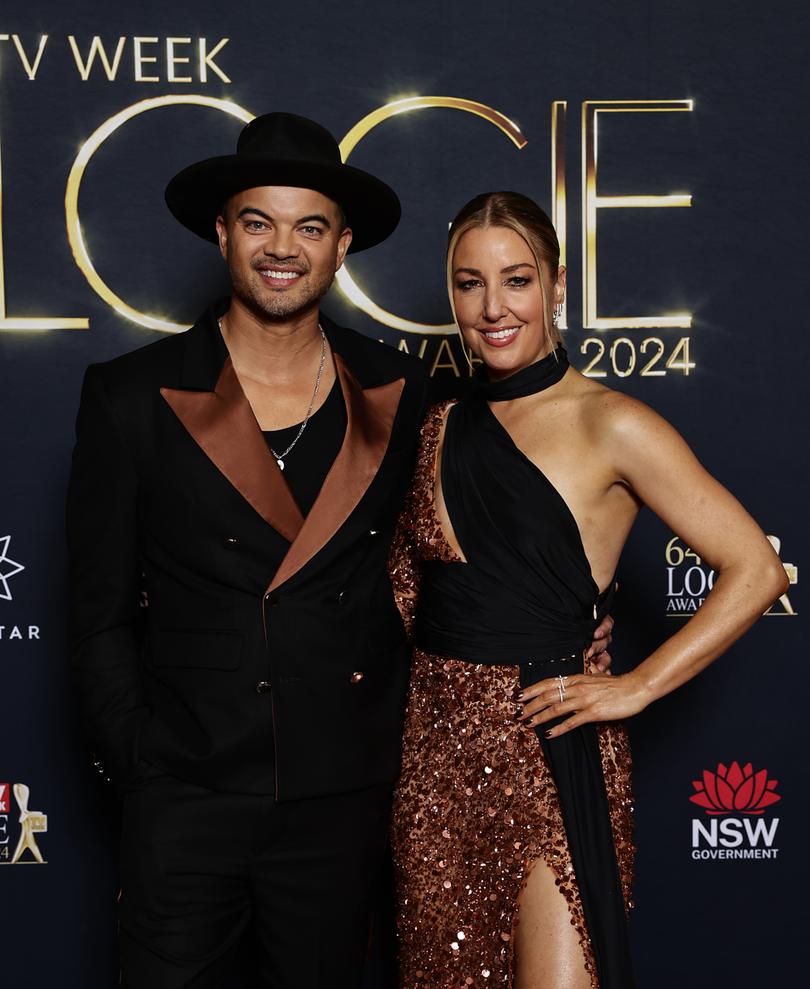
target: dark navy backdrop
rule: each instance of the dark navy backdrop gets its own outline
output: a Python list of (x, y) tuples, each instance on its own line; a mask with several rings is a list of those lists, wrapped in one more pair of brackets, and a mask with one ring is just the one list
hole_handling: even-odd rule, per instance
[[(808, 473), (800, 431), (808, 361), (806, 297), (807, 17), (796, 3), (712, 3), (668, 0), (474, 3), (446, 2), (241, 5), (142, 2), (133, 7), (79, 3), (5, 4), (0, 15), (0, 134), (4, 311), (0, 312), (0, 889), (4, 979), (17, 986), (106, 987), (117, 983), (114, 953), (117, 808), (89, 763), (72, 708), (63, 635), (65, 590), (62, 504), (80, 379), (86, 365), (143, 345), (160, 334), (110, 306), (110, 289), (136, 312), (187, 325), (223, 282), (217, 252), (176, 226), (161, 202), (165, 180), (193, 159), (230, 150), (244, 116), (281, 108), (315, 117), (342, 139), (365, 116), (405, 97), (446, 97), (481, 104), (477, 113), (427, 107), (391, 116), (365, 135), (350, 160), (387, 178), (401, 193), (406, 217), (391, 242), (350, 262), (353, 280), (383, 311), (376, 320), (335, 288), (325, 307), (337, 319), (423, 355), (441, 378), (465, 367), (454, 340), (417, 328), (450, 321), (443, 283), (443, 244), (448, 221), (467, 197), (489, 188), (515, 188), (551, 204), (552, 102), (566, 101), (565, 130), (558, 113), (557, 152), (565, 145), (569, 274), (568, 345), (574, 364), (651, 403), (678, 426), (710, 469), (733, 489), (775, 539), (794, 582), (786, 599), (710, 672), (634, 720), (639, 857), (633, 935), (641, 989), (788, 984), (799, 978), (800, 892), (805, 880), (803, 585), (798, 576), (808, 539), (803, 492)], [(623, 562), (615, 655), (618, 668), (637, 662), (698, 604), (710, 575), (649, 515), (637, 525)], [(631, 101), (636, 112), (598, 112), (597, 196), (692, 196), (692, 206), (649, 200), (597, 201), (597, 313), (615, 323), (597, 327), (583, 304), (583, 101)], [(688, 798), (734, 762), (766, 773), (779, 800), (762, 809), (727, 791), (713, 815)], [(233, 102), (235, 117), (212, 106), (168, 105), (136, 114), (102, 141), (83, 172), (76, 214), (65, 191), (74, 162), (97, 128), (138, 102), (168, 96)], [(692, 313), (691, 326), (636, 326), (627, 318)], [(95, 35), (104, 43), (111, 80), (97, 56), (85, 82), (80, 70)], [(372, 989), (389, 989), (384, 947), (367, 978)], [(490, 119), (496, 111), (519, 129), (514, 144)], [(48, 818), (20, 821), (21, 803)], [(97, 275), (82, 273), (84, 243)], [(21, 834), (32, 839), (12, 865)], [(388, 313), (417, 325), (405, 332)]]

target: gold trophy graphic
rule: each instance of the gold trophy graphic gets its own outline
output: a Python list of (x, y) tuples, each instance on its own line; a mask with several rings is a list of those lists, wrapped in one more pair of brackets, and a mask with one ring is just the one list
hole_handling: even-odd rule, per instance
[(37, 863), (46, 864), (44, 860), (36, 841), (35, 834), (47, 832), (47, 817), (41, 811), (28, 811), (29, 787), (21, 783), (15, 783), (13, 787), (14, 795), (20, 810), (21, 833), (12, 860), (12, 865), (19, 862), (26, 849), (30, 851)]
[[(780, 597), (778, 602), (765, 613), (769, 615), (787, 615), (794, 616), (797, 614), (792, 605), (788, 597), (787, 592)], [(798, 583), (798, 567), (791, 563), (783, 563), (784, 568), (789, 579), (789, 583), (792, 587)], [(781, 538), (769, 534), (767, 537), (777, 554), (781, 555)], [(781, 610), (776, 610), (777, 604), (781, 604)]]

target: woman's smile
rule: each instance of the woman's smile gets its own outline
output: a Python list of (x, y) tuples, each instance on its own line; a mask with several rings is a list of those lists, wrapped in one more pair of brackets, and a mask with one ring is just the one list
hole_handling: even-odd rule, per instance
[(510, 345), (516, 338), (523, 326), (518, 325), (516, 326), (500, 327), (496, 329), (482, 329), (478, 330), (488, 344), (495, 347), (505, 347)]

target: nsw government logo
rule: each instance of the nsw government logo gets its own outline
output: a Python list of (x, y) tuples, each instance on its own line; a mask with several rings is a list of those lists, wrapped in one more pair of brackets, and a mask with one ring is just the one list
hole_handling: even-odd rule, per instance
[[(46, 864), (39, 846), (37, 836), (47, 832), (47, 816), (41, 811), (29, 809), (30, 789), (25, 783), (0, 783), (0, 865), (33, 864)], [(13, 811), (11, 800), (12, 792), (17, 808), (17, 812)]]
[(776, 859), (778, 852), (775, 842), (780, 818), (764, 815), (766, 810), (782, 799), (775, 791), (779, 781), (769, 778), (766, 769), (755, 770), (750, 762), (741, 767), (736, 760), (729, 767), (719, 762), (715, 771), (704, 769), (701, 778), (691, 782), (695, 791), (688, 799), (704, 811), (704, 817), (692, 819), (692, 857), (696, 860), (737, 859)]

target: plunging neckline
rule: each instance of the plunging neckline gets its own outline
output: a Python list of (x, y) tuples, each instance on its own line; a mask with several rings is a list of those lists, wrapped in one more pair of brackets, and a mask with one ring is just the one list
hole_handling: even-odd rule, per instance
[(490, 417), (508, 440), (510, 445), (522, 460), (532, 467), (559, 502), (572, 522), (582, 556), (587, 566), (587, 570), (595, 593), (595, 597), (597, 601), (605, 595), (611, 587), (615, 579), (615, 575), (610, 579), (604, 589), (600, 589), (594, 577), (590, 560), (585, 550), (580, 527), (576, 517), (565, 499), (557, 488), (550, 480), (543, 470), (520, 448), (512, 436), (495, 414), (489, 402), (484, 404)]
[[(490, 417), (518, 456), (535, 471), (562, 507), (572, 523), (582, 557), (585, 562), (592, 588), (595, 605), (604, 597), (615, 583), (615, 573), (610, 579), (604, 589), (600, 589), (594, 577), (590, 560), (585, 550), (579, 523), (564, 497), (543, 471), (518, 445), (510, 433), (496, 416), (489, 403), (483, 403)], [(453, 402), (448, 407), (440, 421), (433, 458), (431, 482), (431, 509), (437, 526), (446, 544), (457, 559), (453, 561), (463, 565), (469, 565), (468, 560), (460, 558), (447, 536), (436, 508), (436, 480), (440, 475), (444, 458), (439, 459), (439, 444), (443, 441), (449, 416), (457, 403)], [(460, 547), (447, 503), (443, 498), (446, 516), (450, 524), (453, 535)]]
[[(490, 403), (485, 402), (487, 412), (519, 457), (537, 473), (570, 518), (576, 535), (580, 551), (587, 567), (587, 571), (594, 593), (594, 600), (596, 604), (607, 595), (615, 581), (615, 572), (602, 590), (594, 578), (590, 560), (585, 550), (580, 527), (576, 517), (564, 497), (544, 472), (518, 445), (512, 436), (495, 414)], [(430, 510), (435, 526), (446, 546), (455, 558), (450, 562), (464, 566), (470, 566), (469, 561), (459, 556), (447, 534), (437, 511), (436, 496), (437, 479), (442, 469), (443, 458), (439, 457), (439, 445), (443, 442), (448, 420), (452, 410), (458, 403), (453, 400), (443, 411), (438, 425), (431, 464), (430, 489)], [(447, 503), (443, 496), (445, 513), (455, 540), (460, 547)]]

